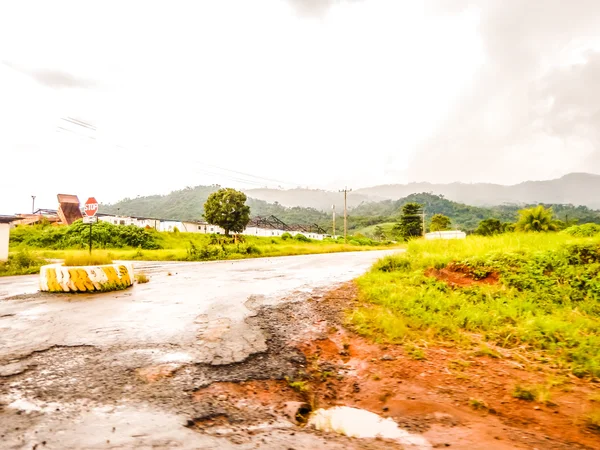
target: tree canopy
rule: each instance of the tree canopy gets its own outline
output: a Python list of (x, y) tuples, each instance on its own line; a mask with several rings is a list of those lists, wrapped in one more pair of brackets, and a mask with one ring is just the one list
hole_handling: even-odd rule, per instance
[(546, 208), (542, 205), (539, 205), (533, 208), (524, 209), (519, 212), (519, 218), (516, 224), (516, 231), (533, 232), (541, 232), (556, 231), (558, 227), (553, 221), (553, 213), (552, 208)]
[(422, 211), (423, 205), (413, 202), (405, 204), (402, 208), (402, 211), (399, 222), (394, 226), (393, 231), (396, 236), (404, 240), (408, 240), (408, 239), (421, 236), (423, 234), (422, 219)]
[(449, 230), (451, 225), (451, 219), (443, 214), (436, 214), (431, 218), (430, 229), (431, 232)]
[(246, 194), (231, 188), (225, 188), (211, 194), (204, 205), (204, 218), (211, 224), (219, 226), (225, 230), (227, 237), (231, 231), (236, 232), (242, 232), (246, 227), (250, 219), (250, 207), (245, 204), (247, 199)]

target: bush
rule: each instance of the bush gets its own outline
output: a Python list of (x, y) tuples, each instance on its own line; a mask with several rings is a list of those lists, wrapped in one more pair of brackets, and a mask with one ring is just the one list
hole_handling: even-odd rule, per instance
[(411, 266), (410, 260), (403, 256), (387, 256), (375, 263), (372, 270), (383, 272), (406, 271), (410, 270)]
[(294, 236), (294, 239), (300, 242), (311, 242), (311, 239), (310, 239), (304, 235), (300, 233)]
[(15, 254), (9, 255), (7, 262), (0, 262), (0, 276), (22, 275), (27, 274), (33, 274), (38, 273), (41, 266), (49, 263), (47, 261), (32, 254), (25, 250), (23, 250)]
[(578, 225), (569, 227), (562, 231), (564, 233), (576, 237), (593, 237), (600, 234), (600, 225), (593, 223), (587, 223), (589, 224)]
[[(80, 220), (69, 226), (51, 226), (47, 225), (25, 226), (19, 226), (11, 231), (11, 244), (16, 245), (22, 244), (29, 247), (51, 249), (85, 248), (89, 247), (89, 238), (90, 228)], [(157, 231), (149, 230), (132, 225), (116, 225), (106, 222), (99, 222), (92, 227), (92, 243), (95, 248), (117, 248), (132, 247), (144, 249), (156, 249), (160, 248)]]
[(281, 239), (286, 240), (291, 239), (292, 237), (292, 235), (290, 233), (286, 232), (281, 235)]

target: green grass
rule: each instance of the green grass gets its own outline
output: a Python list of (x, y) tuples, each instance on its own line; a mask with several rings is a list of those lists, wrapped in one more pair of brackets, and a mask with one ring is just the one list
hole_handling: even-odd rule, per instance
[[(511, 233), (495, 237), (472, 237), (458, 241), (412, 241), (405, 254), (387, 257), (375, 264), (370, 272), (358, 279), (360, 306), (349, 314), (349, 320), (358, 332), (380, 342), (396, 343), (425, 342), (451, 342), (467, 348), (472, 347), (482, 356), (500, 357), (493, 348), (502, 348), (519, 352), (535, 352), (535, 359), (555, 368), (569, 371), (579, 377), (600, 377), (600, 238), (576, 238), (563, 233), (529, 234)], [(424, 273), (432, 268), (441, 269), (448, 267), (451, 262), (450, 268), (459, 266), (474, 280), (486, 278), (490, 273), (499, 279), (496, 284), (474, 284), (456, 288)]]
[(592, 411), (585, 415), (584, 420), (585, 423), (588, 428), (593, 431), (597, 433), (600, 433), (600, 409), (596, 409)]
[(512, 397), (527, 401), (534, 401), (536, 398), (536, 393), (534, 389), (530, 387), (526, 387), (518, 385), (517, 385), (513, 391), (512, 393)]
[[(180, 261), (199, 261), (244, 259), (248, 258), (330, 253), (354, 251), (364, 251), (388, 248), (387, 246), (346, 244), (332, 240), (303, 242), (295, 239), (284, 240), (278, 237), (273, 238), (245, 236), (244, 242), (234, 243), (230, 240), (225, 240), (223, 236), (208, 235), (196, 233), (165, 233), (156, 233), (161, 249), (121, 248), (95, 249), (93, 254), (102, 253), (109, 255), (111, 259), (116, 260)], [(76, 248), (61, 249), (33, 248), (26, 247), (22, 242), (11, 247), (11, 251), (16, 252), (23, 249), (36, 256), (51, 259), (79, 258), (86, 251)]]
[(26, 250), (21, 250), (9, 255), (8, 261), (4, 262), (0, 262), (0, 276), (8, 276), (34, 274), (39, 273), (40, 267), (49, 263), (40, 256)]
[(138, 284), (144, 284), (149, 282), (150, 281), (147, 275), (143, 273), (137, 273), (139, 274), (135, 274), (135, 280), (136, 280)]
[(111, 256), (106, 253), (102, 252), (92, 252), (91, 254), (88, 252), (74, 252), (67, 255), (64, 259), (63, 266), (88, 266), (105, 265), (112, 264), (112, 260)]
[(357, 234), (361, 234), (365, 236), (374, 236), (377, 227), (381, 227), (383, 231), (388, 238), (391, 238), (392, 234), (392, 230), (396, 223), (394, 222), (384, 222), (379, 224), (369, 226), (355, 230), (353, 233)]

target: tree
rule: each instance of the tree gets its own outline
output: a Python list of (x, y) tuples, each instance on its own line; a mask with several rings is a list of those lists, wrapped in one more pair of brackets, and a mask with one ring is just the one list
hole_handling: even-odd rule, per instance
[(204, 205), (204, 217), (210, 224), (219, 226), (225, 230), (225, 235), (228, 236), (231, 231), (236, 232), (242, 232), (246, 227), (250, 219), (250, 207), (245, 204), (247, 198), (245, 194), (232, 188), (223, 188), (211, 194)]
[(399, 222), (394, 226), (393, 231), (396, 236), (404, 240), (405, 240), (423, 235), (422, 221), (422, 205), (417, 203), (407, 203), (402, 208), (402, 213)]
[(537, 206), (532, 208), (520, 210), (519, 213), (519, 218), (515, 227), (517, 231), (532, 232), (542, 232), (555, 231), (557, 230), (557, 226), (553, 220), (553, 213), (552, 208), (546, 208), (542, 205)]
[(503, 233), (506, 227), (502, 223), (500, 220), (492, 218), (486, 219), (481, 221), (475, 231), (475, 234), (486, 236), (490, 236)]
[(385, 232), (382, 227), (378, 225), (378, 226), (375, 227), (374, 233), (374, 237), (378, 240), (382, 241), (386, 239), (386, 235)]
[(451, 219), (443, 214), (436, 214), (431, 218), (430, 230), (431, 232), (449, 230), (451, 223)]

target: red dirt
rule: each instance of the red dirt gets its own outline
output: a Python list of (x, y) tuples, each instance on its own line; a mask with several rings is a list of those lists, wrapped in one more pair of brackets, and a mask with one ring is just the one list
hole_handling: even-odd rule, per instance
[(499, 274), (496, 272), (490, 272), (485, 278), (476, 279), (473, 274), (471, 268), (463, 265), (451, 264), (446, 267), (447, 268), (439, 269), (431, 268), (425, 271), (425, 276), (433, 277), (448, 284), (453, 287), (464, 287), (474, 285), (490, 285), (497, 284), (499, 280)]
[[(571, 377), (564, 380), (565, 384), (551, 388), (553, 406), (516, 399), (511, 395), (516, 385), (546, 384), (553, 372), (543, 366), (522, 365), (523, 361), (505, 351), (502, 358), (495, 359), (488, 356), (476, 356), (472, 350), (463, 350), (451, 347), (434, 346), (424, 349), (426, 360), (413, 360), (401, 346), (375, 344), (339, 326), (330, 324), (327, 333), (316, 338), (307, 337), (295, 344), (307, 357), (306, 379), (311, 388), (309, 393), (299, 393), (290, 388), (285, 380), (254, 381), (241, 384), (217, 383), (195, 394), (199, 398), (206, 395), (225, 394), (231, 400), (248, 402), (280, 409), (288, 401), (309, 401), (317, 408), (343, 405), (366, 409), (386, 417), (392, 417), (404, 428), (414, 432), (421, 432), (436, 447), (448, 446), (463, 449), (574, 449), (585, 448), (600, 449), (600, 435), (587, 429), (581, 417), (595, 406), (589, 401), (590, 394), (600, 391), (597, 384)], [(354, 302), (356, 290), (352, 284), (319, 301), (338, 311)], [(472, 398), (487, 405), (481, 409), (472, 407)]]

